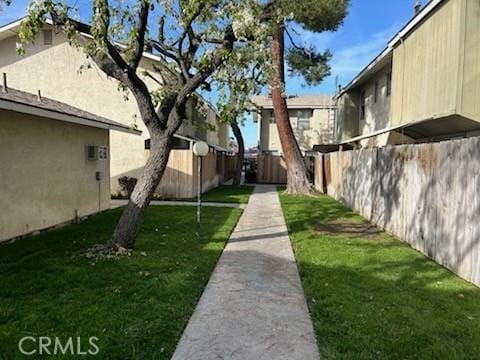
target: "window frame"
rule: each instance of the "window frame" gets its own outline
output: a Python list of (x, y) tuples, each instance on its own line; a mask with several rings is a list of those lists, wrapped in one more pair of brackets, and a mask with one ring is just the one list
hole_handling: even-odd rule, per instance
[(274, 124), (276, 123), (275, 119), (275, 115), (273, 109), (270, 113), (269, 124)]
[(386, 96), (391, 96), (392, 90), (392, 71), (390, 71), (387, 73), (386, 84)]
[(363, 89), (360, 94), (360, 120), (365, 120), (366, 114), (366, 91), (367, 90)]
[(43, 44), (45, 46), (49, 46), (53, 45), (53, 30), (51, 29), (44, 29), (42, 30)]
[[(299, 109), (296, 114), (297, 120), (297, 127), (296, 125), (297, 130), (305, 131), (306, 130), (310, 130), (311, 128), (311, 124), (312, 114), (313, 116), (312, 110), (308, 109)], [(300, 126), (301, 121), (299, 120), (301, 119), (304, 125), (306, 121), (308, 121), (308, 125), (307, 127), (303, 126)], [(302, 116), (299, 115), (302, 114)]]

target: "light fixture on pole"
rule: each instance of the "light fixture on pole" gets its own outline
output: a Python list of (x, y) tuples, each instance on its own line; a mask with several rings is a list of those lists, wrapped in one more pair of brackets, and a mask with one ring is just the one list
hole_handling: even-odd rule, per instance
[(207, 155), (209, 151), (209, 147), (207, 143), (202, 141), (198, 141), (193, 146), (193, 153), (198, 157), (197, 166), (198, 171), (197, 178), (197, 236), (200, 236), (201, 226), (201, 205), (202, 183), (202, 169), (203, 157)]

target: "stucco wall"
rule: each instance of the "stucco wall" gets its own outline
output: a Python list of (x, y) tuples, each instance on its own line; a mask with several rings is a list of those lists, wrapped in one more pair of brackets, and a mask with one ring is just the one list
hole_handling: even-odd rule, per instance
[[(307, 109), (313, 113), (310, 122), (310, 128), (306, 130), (297, 129), (297, 124), (298, 118), (296, 109), (289, 110), (290, 121), (292, 125), (298, 143), (302, 151), (307, 151), (312, 149), (314, 145), (321, 144), (329, 144), (334, 142), (335, 110), (326, 108), (324, 109)], [(276, 123), (271, 121), (272, 117), (272, 110), (268, 109), (264, 109), (261, 114), (260, 123), (261, 128), (260, 135), (260, 151), (276, 151), (281, 153), (281, 146)]]
[[(368, 80), (365, 84), (360, 87), (359, 92), (365, 91), (366, 100), (365, 98), (366, 105), (365, 118), (361, 119), (358, 113), (359, 131), (358, 135), (364, 135), (379, 130), (387, 128), (390, 124), (390, 109), (391, 95), (387, 95), (387, 76), (391, 71), (391, 64), (388, 64), (376, 73), (375, 76)], [(378, 84), (377, 100), (375, 103), (375, 84)], [(359, 106), (361, 105), (359, 101)]]
[[(29, 92), (36, 93), (40, 88), (43, 96), (58, 100), (93, 113), (130, 126), (136, 125), (143, 133), (139, 136), (112, 131), (110, 135), (111, 153), (111, 160), (112, 191), (116, 190), (118, 185), (117, 178), (125, 174), (138, 176), (145, 163), (144, 152), (144, 140), (150, 137), (140, 118), (135, 100), (130, 93), (126, 99), (124, 94), (118, 90), (118, 84), (114, 79), (109, 79), (90, 61), (86, 57), (81, 49), (77, 49), (66, 43), (63, 35), (54, 35), (52, 46), (45, 46), (41, 36), (28, 49), (28, 56), (20, 57), (15, 50), (16, 37), (11, 37), (0, 42), (0, 72), (6, 72), (8, 77), (8, 83), (10, 87)], [(138, 74), (150, 67), (152, 62), (143, 60)], [(157, 88), (157, 84), (141, 75), (151, 88)], [(92, 68), (80, 71), (81, 67), (88, 65)]]
[(354, 137), (358, 135), (359, 117), (359, 96), (358, 91), (352, 90), (348, 92), (343, 94), (338, 98), (337, 103), (336, 139), (338, 141), (346, 140), (350, 138)]
[[(114, 131), (110, 132), (111, 156), (111, 191), (116, 194), (119, 190), (118, 177), (125, 176), (139, 177), (145, 164), (144, 143), (150, 136), (140, 117), (135, 99), (131, 93), (126, 94), (118, 90), (118, 82), (113, 79), (109, 79), (92, 61), (87, 59), (82, 50), (72, 47), (66, 42), (63, 34), (53, 35), (53, 45), (43, 45), (43, 37), (41, 33), (34, 44), (29, 46), (27, 56), (22, 57), (17, 54), (15, 49), (17, 38), (13, 37), (0, 41), (0, 72), (6, 72), (9, 86), (24, 91), (35, 93), (40, 89), (43, 96), (65, 102), (71, 105), (129, 126), (135, 126), (143, 132), (141, 136)], [(157, 89), (160, 85), (150, 78), (144, 75), (145, 70), (161, 82), (159, 74), (152, 70), (155, 61), (144, 57), (141, 62), (138, 73), (150, 89)], [(181, 129), (188, 135), (195, 136), (195, 130), (190, 124), (185, 124)], [(228, 132), (225, 124), (218, 124), (218, 128), (228, 137)], [(207, 131), (210, 138), (221, 140), (215, 131)]]
[[(90, 161), (86, 160), (86, 145), (109, 145), (108, 131), (95, 128), (21, 114), (0, 109), (0, 241), (45, 228), (102, 210), (109, 208), (110, 201), (109, 178), (109, 160)], [(96, 179), (96, 171), (100, 171), (103, 178), (99, 183)]]

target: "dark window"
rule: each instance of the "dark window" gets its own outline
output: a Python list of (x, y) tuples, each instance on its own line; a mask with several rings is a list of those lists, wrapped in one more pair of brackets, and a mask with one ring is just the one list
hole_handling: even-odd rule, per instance
[(365, 119), (366, 107), (366, 95), (365, 90), (362, 90), (360, 97), (360, 101), (361, 105), (360, 110), (360, 119), (363, 120)]
[[(190, 149), (190, 142), (187, 140), (175, 137), (174, 137), (172, 141), (172, 149), (181, 150), (186, 150)], [(151, 148), (151, 140), (147, 138), (144, 142), (144, 146), (145, 150), (150, 150)]]
[(300, 130), (306, 130), (310, 129), (310, 121), (312, 116), (312, 112), (309, 110), (299, 110), (297, 113), (297, 129)]
[(379, 83), (377, 82), (379, 81), (375, 82), (374, 93), (374, 103), (377, 103), (378, 97)]
[(52, 30), (46, 29), (48, 30), (43, 30), (43, 41), (44, 45), (52, 45), (53, 43), (53, 34)]
[(389, 96), (391, 95), (392, 85), (392, 74), (390, 71), (387, 75), (387, 82), (386, 87), (387, 87), (386, 91), (386, 95)]
[(269, 124), (270, 123), (272, 124), (275, 123), (275, 118), (274, 111), (271, 111), (270, 116)]

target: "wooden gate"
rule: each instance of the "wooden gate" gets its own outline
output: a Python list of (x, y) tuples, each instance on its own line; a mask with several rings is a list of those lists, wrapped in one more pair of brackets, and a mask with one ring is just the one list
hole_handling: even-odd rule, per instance
[(286, 167), (285, 163), (282, 157), (279, 156), (259, 154), (257, 158), (257, 182), (260, 183), (283, 184), (286, 184), (287, 180)]

